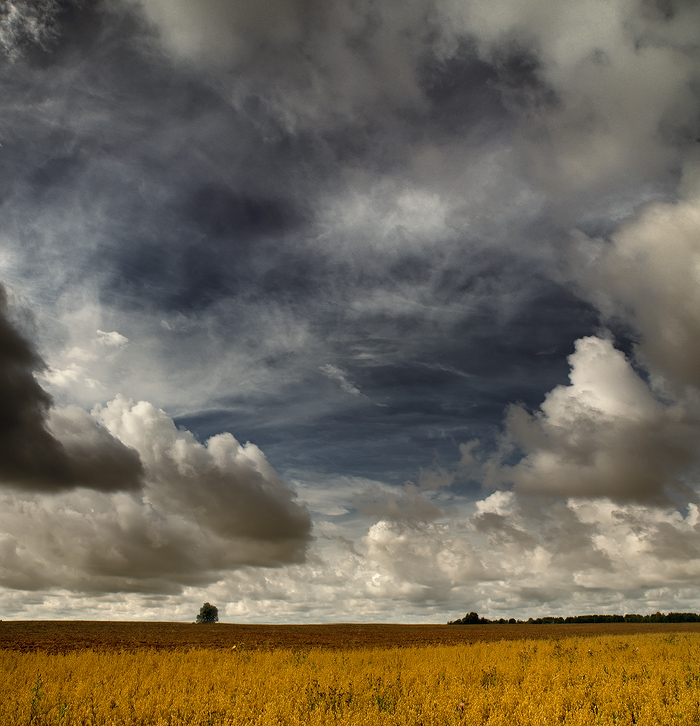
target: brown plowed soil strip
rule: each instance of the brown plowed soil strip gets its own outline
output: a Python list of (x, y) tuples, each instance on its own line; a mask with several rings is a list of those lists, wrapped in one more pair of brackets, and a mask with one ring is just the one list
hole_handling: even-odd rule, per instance
[(184, 648), (257, 649), (292, 648), (325, 648), (398, 647), (463, 644), (481, 641), (557, 638), (584, 636), (685, 632), (700, 633), (700, 623), (676, 624), (627, 624), (515, 625), (451, 625), (357, 624), (292, 625), (251, 625), (220, 623), (213, 625), (187, 623), (88, 621), (0, 621), (0, 648), (24, 651), (42, 651), (57, 653), (83, 649), (98, 650), (133, 650), (145, 648), (168, 649)]

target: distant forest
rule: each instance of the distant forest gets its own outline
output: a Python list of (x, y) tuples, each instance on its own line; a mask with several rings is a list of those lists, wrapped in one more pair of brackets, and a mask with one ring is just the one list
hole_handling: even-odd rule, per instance
[(475, 612), (470, 612), (463, 617), (452, 621), (448, 621), (448, 625), (477, 624), (550, 624), (629, 623), (675, 623), (700, 622), (700, 615), (695, 613), (684, 613), (670, 612), (666, 614), (659, 612), (647, 615), (636, 614), (614, 615), (596, 614), (561, 617), (549, 616), (520, 620), (516, 618), (491, 620), (480, 616)]

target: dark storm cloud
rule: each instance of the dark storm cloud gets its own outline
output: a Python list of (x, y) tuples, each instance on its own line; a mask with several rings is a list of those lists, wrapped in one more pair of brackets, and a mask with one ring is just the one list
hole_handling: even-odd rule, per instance
[[(190, 432), (181, 429), (162, 411), (143, 401), (138, 403), (119, 397), (93, 414), (111, 435), (138, 451), (145, 470), (143, 491), (138, 493), (79, 490), (44, 498), (25, 493), (4, 493), (0, 545), (0, 580), (5, 586), (26, 589), (65, 588), (86, 592), (150, 592), (177, 593), (187, 586), (203, 586), (219, 580), (224, 573), (243, 566), (271, 567), (303, 562), (311, 539), (311, 522), (306, 508), (295, 501), (295, 494), (276, 474), (256, 445), (241, 445), (229, 434), (220, 434), (201, 445)], [(80, 418), (75, 411), (67, 411), (61, 417)], [(75, 442), (85, 445), (84, 434)]]
[[(222, 89), (202, 86), (183, 68), (176, 72), (162, 62), (153, 63), (153, 38), (138, 32), (123, 14), (85, 9), (84, 18), (64, 30), (63, 42), (40, 69), (30, 58), (12, 68), (7, 91), (17, 94), (4, 155), (26, 183), (14, 183), (6, 196), (6, 214), (15, 221), (24, 243), (36, 251), (33, 262), (49, 266), (52, 261), (51, 245), (42, 244), (43, 218), (62, 217), (65, 208), (86, 210), (78, 230), (52, 225), (53, 242), (70, 246), (75, 262), (99, 275), (107, 257), (116, 273), (100, 281), (104, 297), (152, 299), (155, 305), (207, 305), (218, 298), (259, 284), (273, 292), (296, 276), (286, 274), (291, 266), (312, 271), (291, 294), (316, 287), (322, 293), (344, 279), (346, 270), (319, 259), (319, 250), (299, 248), (298, 239), (319, 234), (313, 224), (289, 238), (292, 229), (313, 218), (313, 208), (327, 192), (347, 185), (338, 176), (361, 161), (388, 169), (405, 167), (406, 146), (416, 126), (393, 111), (373, 110), (376, 128), (367, 130), (365, 118), (337, 120), (321, 137), (285, 129), (267, 106), (231, 105)], [(443, 71), (436, 63), (423, 82), (435, 96), (431, 113), (449, 125), (458, 118), (486, 129), (492, 125), (477, 122), (500, 104), (487, 69), (471, 56)], [(448, 104), (441, 88), (441, 74), (475, 86), (469, 98)], [(390, 255), (384, 264), (390, 277), (408, 275), (407, 261)], [(90, 73), (84, 73), (72, 49), (77, 45), (91, 56)], [(29, 203), (45, 211), (29, 228), (23, 222)], [(345, 149), (359, 133), (364, 141), (349, 156)], [(271, 245), (260, 238), (289, 239), (288, 243)], [(328, 278), (326, 288), (314, 271), (319, 267)], [(424, 264), (426, 254), (418, 254), (412, 266)], [(21, 104), (29, 90), (32, 105)], [(200, 254), (199, 243), (208, 245), (207, 254)], [(414, 120), (423, 124), (427, 117), (423, 112)], [(22, 138), (32, 138), (31, 148)]]
[(5, 485), (35, 491), (53, 492), (81, 486), (105, 491), (136, 489), (140, 487), (143, 470), (138, 454), (115, 439), (105, 430), (98, 427), (88, 414), (79, 409), (51, 413), (51, 400), (39, 385), (33, 374), (44, 366), (37, 354), (8, 319), (8, 305), (6, 292), (0, 288), (0, 427), (0, 477)]
[[(4, 146), (25, 182), (8, 191), (4, 210), (32, 258), (22, 255), (33, 275), (43, 273), (70, 295), (76, 281), (131, 317), (145, 309), (167, 317), (203, 310), (203, 324), (218, 341), (234, 340), (268, 376), (246, 422), (246, 433), (263, 444), (288, 437), (287, 425), (263, 437), (255, 411), (264, 411), (267, 421), (278, 419), (263, 400), (270, 388), (272, 405), (293, 408), (295, 391), (329, 364), (348, 371), (384, 410), (330, 413), (337, 426), (305, 404), (302, 427), (329, 444), (328, 456), (338, 436), (347, 442), (331, 459), (344, 466), (384, 458), (345, 454), (367, 437), (375, 447), (374, 424), (395, 436), (393, 461), (401, 461), (405, 426), (415, 426), (408, 447), (423, 439), (426, 456), (433, 457), (432, 437), (449, 428), (448, 446), (473, 435), (474, 411), (478, 411), (482, 428), (498, 422), (501, 410), (511, 399), (532, 401), (567, 374), (562, 358), (573, 338), (592, 331), (593, 315), (573, 304), (568, 293), (535, 276), (528, 260), (504, 263), (500, 240), (505, 233), (488, 213), (463, 208), (463, 200), (433, 213), (432, 197), (410, 191), (397, 206), (395, 196), (452, 175), (459, 185), (471, 151), (506, 140), (515, 123), (502, 104), (500, 86), (512, 85), (513, 64), (481, 61), (466, 42), (448, 62), (422, 57), (415, 85), (428, 101), (404, 117), (393, 107), (373, 106), (364, 117), (320, 119), (299, 130), (286, 129), (269, 106), (249, 100), (232, 106), (220, 85), (202, 85), (191, 71), (154, 58), (153, 38), (121, 15), (89, 11), (78, 31), (69, 27), (45, 68), (37, 69), (28, 58), (12, 74), (27, 81), (16, 89), (14, 143)], [(304, 330), (310, 339), (300, 350), (270, 350), (280, 339), (277, 328), (264, 327), (272, 316)], [(374, 207), (348, 211), (347, 199), (368, 192)], [(422, 154), (425, 133), (449, 148), (427, 146), (424, 162), (412, 169), (413, 156)], [(72, 50), (78, 43), (91, 58), (90, 73), (83, 73)], [(346, 175), (360, 165), (370, 170), (369, 189)], [(31, 108), (21, 106), (21, 95), (36, 76)], [(381, 174), (395, 175), (394, 186), (372, 189)], [(69, 248), (73, 266), (59, 265), (54, 255)], [(450, 138), (464, 147), (450, 162)], [(447, 221), (421, 227), (432, 213)], [(573, 313), (572, 330), (562, 322), (567, 309)], [(527, 367), (527, 385), (512, 378)], [(311, 464), (319, 449), (310, 446), (306, 455)], [(181, 332), (173, 337), (181, 346), (188, 336)], [(236, 406), (229, 389), (219, 394)], [(560, 357), (535, 355), (555, 349)], [(163, 357), (178, 354), (175, 342)], [(493, 191), (476, 191), (487, 200)]]
[(232, 97), (239, 103), (248, 96), (258, 94), (271, 113), (291, 129), (323, 118), (332, 121), (378, 105), (414, 103), (420, 98), (416, 86), (416, 65), (430, 31), (429, 8), (421, 3), (392, 7), (342, 3), (299, 2), (293, 0), (269, 0), (251, 5), (244, 3), (219, 3), (210, 1), (162, 3), (157, 0), (142, 2), (146, 16), (155, 24), (165, 45), (175, 56), (221, 76), (233, 69)]
[(0, 292), (0, 336), (2, 340), (0, 366), (1, 381), (0, 394), (2, 399), (0, 425), (0, 445), (2, 452), (0, 459), (3, 478), (12, 480), (47, 481), (55, 480), (59, 486), (69, 484), (66, 458), (62, 447), (48, 432), (45, 425), (46, 418), (51, 401), (32, 374), (42, 365), (41, 361), (29, 344), (7, 320), (7, 296), (3, 288)]
[[(449, 369), (479, 378), (477, 409), (489, 408), (489, 424), (498, 419), (496, 409), (514, 399), (535, 406), (538, 395), (565, 379), (564, 357), (575, 338), (593, 332), (596, 316), (567, 302), (567, 293), (552, 291), (545, 306), (539, 284), (530, 282), (533, 265), (504, 262), (518, 245), (535, 236), (560, 238), (561, 232), (525, 224), (499, 228), (487, 205), (505, 190), (499, 181), (479, 198), (479, 216), (461, 206), (473, 191), (467, 183), (462, 200), (447, 205), (444, 227), (414, 232), (399, 204), (395, 233), (388, 235), (360, 210), (349, 233), (338, 220), (322, 217), (329, 195), (345, 210), (347, 197), (365, 190), (348, 173), (362, 165), (371, 195), (376, 174), (394, 175), (396, 184), (374, 194), (376, 218), (382, 222), (393, 212), (392, 201), (408, 184), (441, 190), (440, 178), (464, 183), (450, 163), (451, 143), (462, 150), (453, 165), (467, 168), (482, 149), (513, 143), (560, 113), (568, 90), (552, 75), (567, 58), (548, 56), (549, 28), (536, 28), (527, 14), (506, 4), (514, 27), (527, 28), (521, 48), (487, 35), (487, 16), (462, 27), (436, 16), (428, 3), (409, 3), (405, 9), (267, 3), (251, 8), (238, 4), (154, 2), (143, 5), (165, 45), (183, 61), (176, 68), (157, 56), (156, 36), (124, 12), (85, 10), (84, 19), (64, 29), (64, 40), (39, 72), (29, 59), (12, 76), (44, 79), (33, 91), (34, 106), (12, 128), (21, 135), (20, 121), (32, 120), (33, 159), (28, 159), (27, 197), (12, 191), (5, 209), (21, 223), (30, 198), (52, 218), (63, 208), (86, 210), (79, 235), (52, 227), (52, 243), (42, 245), (43, 224), (34, 230), (35, 263), (51, 268), (52, 248), (69, 244), (81, 275), (99, 281), (100, 296), (111, 305), (189, 312), (228, 301), (230, 333), (250, 342), (263, 368), (290, 373), (289, 385), (329, 364), (347, 371), (380, 402), (418, 411), (439, 410), (450, 396)], [(292, 366), (297, 354), (266, 354), (247, 320), (258, 318), (262, 301), (310, 328), (315, 341), (328, 341), (333, 355)], [(393, 63), (405, 70), (394, 94), (381, 96)], [(429, 27), (457, 39), (451, 48), (418, 28), (427, 20)], [(76, 45), (92, 58), (90, 73), (80, 73)], [(479, 263), (480, 250), (494, 248), (487, 265)], [(544, 275), (553, 261), (535, 253)], [(322, 65), (329, 52), (343, 48), (345, 54)], [(57, 96), (71, 101), (56, 109), (48, 104)], [(508, 307), (523, 310), (512, 324)], [(343, 83), (355, 73), (362, 83)], [(317, 86), (303, 84), (316, 73)], [(371, 65), (380, 72), (362, 76)], [(554, 26), (566, 17), (553, 14)]]

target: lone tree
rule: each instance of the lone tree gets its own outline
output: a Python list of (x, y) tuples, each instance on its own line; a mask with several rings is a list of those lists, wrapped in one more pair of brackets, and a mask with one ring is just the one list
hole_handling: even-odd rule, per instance
[(215, 623), (219, 621), (218, 612), (218, 608), (207, 602), (202, 605), (199, 613), (196, 618), (196, 623)]

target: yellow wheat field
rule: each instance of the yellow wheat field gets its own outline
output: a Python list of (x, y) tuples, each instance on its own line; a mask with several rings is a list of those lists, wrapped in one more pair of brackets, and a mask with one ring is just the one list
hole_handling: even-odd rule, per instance
[(692, 634), (613, 636), (532, 641), (478, 642), (470, 645), (346, 650), (292, 649), (261, 651), (207, 649), (160, 651), (154, 649), (110, 652), (76, 651), (60, 654), (1, 651), (0, 724), (41, 726), (230, 725), (267, 725), (438, 726), (454, 725), (533, 726), (555, 724), (596, 726), (700, 724), (700, 636)]

